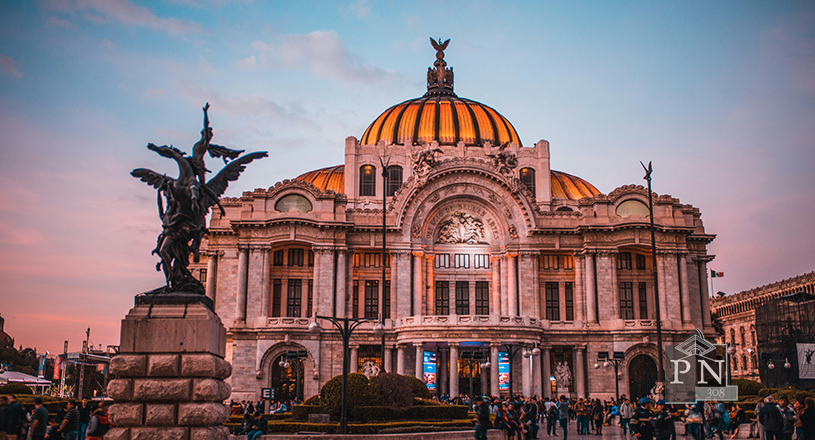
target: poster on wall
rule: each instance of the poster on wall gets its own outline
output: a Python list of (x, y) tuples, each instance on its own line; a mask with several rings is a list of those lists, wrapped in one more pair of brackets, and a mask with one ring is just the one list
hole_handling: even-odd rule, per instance
[(508, 353), (500, 350), (499, 355), (499, 365), (498, 369), (499, 381), (499, 390), (509, 390), (509, 360)]
[(436, 356), (436, 352), (424, 351), (423, 354), (423, 365), (424, 381), (426, 385), (429, 390), (433, 391), (437, 389), (436, 382), (437, 375)]
[(798, 356), (799, 376), (800, 379), (815, 379), (815, 344), (805, 344), (801, 343), (797, 345)]

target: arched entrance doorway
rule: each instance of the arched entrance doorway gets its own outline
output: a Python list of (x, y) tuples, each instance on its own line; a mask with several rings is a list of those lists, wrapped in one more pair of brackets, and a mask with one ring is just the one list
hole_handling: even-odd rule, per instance
[(290, 360), (286, 361), (286, 352), (275, 358), (271, 365), (271, 373), (273, 393), (273, 400), (280, 402), (297, 399), (302, 402), (304, 393), (304, 363), (300, 361)]
[(649, 356), (640, 354), (636, 356), (630, 361), (628, 369), (629, 377), (629, 391), (632, 398), (639, 398), (649, 396), (652, 388), (656, 385), (657, 375), (657, 369), (655, 361)]

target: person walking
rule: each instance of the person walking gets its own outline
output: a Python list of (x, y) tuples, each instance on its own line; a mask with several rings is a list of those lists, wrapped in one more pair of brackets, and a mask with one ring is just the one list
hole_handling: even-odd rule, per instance
[(600, 399), (595, 399), (591, 412), (595, 427), (595, 435), (602, 435), (602, 431), (604, 423), (604, 407)]
[(567, 440), (568, 432), (569, 417), (570, 403), (565, 395), (561, 395), (560, 400), (557, 406), (558, 413), (559, 417), (559, 421), (563, 432), (563, 440)]
[(801, 426), (803, 430), (803, 440), (815, 440), (815, 400), (811, 397), (805, 397), (805, 405), (800, 418)]
[(48, 425), (48, 420), (49, 418), (47, 409), (43, 405), (43, 401), (41, 397), (35, 397), (34, 401), (35, 409), (32, 415), (30, 434), (30, 440), (44, 440)]
[(92, 410), (92, 408), (86, 397), (81, 400), (81, 405), (77, 409), (79, 413), (79, 423), (78, 427), (77, 436), (78, 440), (85, 440), (87, 427), (89, 423)]
[(783, 420), (781, 432), (781, 436), (782, 440), (792, 440), (792, 436), (795, 430), (796, 414), (792, 407), (790, 406), (786, 395), (782, 394), (779, 397), (778, 408)]
[(652, 424), (653, 414), (651, 410), (651, 401), (648, 397), (644, 397), (639, 400), (640, 406), (636, 410), (631, 420), (632, 429), (638, 439), (639, 440), (653, 440), (654, 434), (654, 425)]
[(578, 398), (578, 400), (574, 404), (574, 410), (576, 414), (577, 428), (577, 434), (580, 435), (584, 434), (588, 432), (587, 420), (586, 415), (586, 404), (582, 398)]
[(657, 409), (658, 411), (655, 426), (656, 440), (670, 440), (674, 432), (673, 426), (674, 422), (674, 419), (670, 409), (666, 404), (664, 398), (657, 401)]
[(730, 434), (730, 440), (733, 440), (739, 432), (741, 424), (745, 423), (746, 419), (746, 416), (740, 404), (736, 403), (731, 411), (730, 419), (731, 419), (729, 430)]
[(75, 400), (72, 399), (67, 402), (67, 411), (60, 427), (58, 430), (65, 440), (77, 440), (77, 434), (79, 419), (79, 414)]
[[(765, 404), (765, 401), (768, 396), (766, 394), (761, 396), (761, 398), (754, 409), (754, 414), (755, 418), (753, 423), (755, 423), (755, 431), (751, 432), (752, 436), (761, 440), (765, 440), (765, 432), (763, 424), (760, 422), (759, 417), (761, 410)], [(753, 426), (750, 427), (753, 428)]]
[(85, 432), (86, 440), (101, 440), (106, 431), (105, 426), (107, 420), (104, 409), (100, 407), (97, 409), (90, 415), (88, 424)]
[(759, 417), (759, 421), (763, 426), (766, 440), (781, 440), (781, 435), (783, 427), (783, 418), (779, 410), (777, 405), (775, 405), (772, 396), (768, 396), (765, 400), (764, 404), (758, 416)]
[(628, 436), (628, 432), (630, 429), (630, 421), (633, 415), (633, 406), (627, 398), (623, 398), (622, 403), (619, 410), (620, 414), (620, 425), (622, 429), (624, 437)]
[(545, 402), (548, 404), (547, 409), (547, 434), (550, 436), (557, 436), (556, 429), (557, 431), (557, 423), (559, 419), (559, 414), (556, 403), (554, 397), (553, 400)]
[(491, 425), (490, 418), (490, 409), (488, 403), (479, 396), (475, 399), (478, 404), (477, 409), (477, 423), (475, 427), (475, 436), (476, 440), (487, 440), (487, 431)]

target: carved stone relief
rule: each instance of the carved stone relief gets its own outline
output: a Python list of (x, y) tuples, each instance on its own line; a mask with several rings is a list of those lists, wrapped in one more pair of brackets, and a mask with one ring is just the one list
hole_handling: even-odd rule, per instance
[(461, 212), (456, 212), (448, 219), (441, 223), (437, 242), (445, 244), (478, 244), (486, 242), (486, 236), (483, 222), (480, 220), (468, 214)]

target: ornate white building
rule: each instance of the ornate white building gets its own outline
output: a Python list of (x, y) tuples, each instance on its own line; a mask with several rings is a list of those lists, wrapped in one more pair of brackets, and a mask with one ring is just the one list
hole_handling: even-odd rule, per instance
[[(307, 328), (316, 316), (379, 318), (381, 305), (385, 328), (384, 369), (436, 381), (436, 393), (468, 393), (471, 374), (476, 393), (508, 393), (498, 382), (507, 376), (504, 344), (524, 345), (512, 359), (512, 384), (515, 392), (552, 396), (556, 391), (550, 378), (559, 362), (567, 362), (572, 374), (567, 386), (571, 395), (613, 396), (615, 379), (611, 368), (594, 368), (599, 352), (624, 352), (619, 381), (621, 394), (645, 395), (656, 379), (655, 303), (646, 188), (625, 184), (605, 195), (583, 179), (550, 168), (550, 145), (545, 139), (525, 147), (509, 120), (492, 108), (453, 93), (453, 76), (440, 49), (433, 67), (428, 70), (428, 93), (388, 108), (372, 122), (361, 138), (345, 138), (345, 164), (313, 171), (221, 202), (227, 214), (213, 213), (202, 262), (194, 266), (228, 331), (227, 358), (233, 365), (232, 386), (234, 399), (260, 399), (261, 388), (274, 388), (276, 398), (315, 395), (326, 381), (342, 372), (341, 337), (329, 322), (321, 320), (322, 333), (314, 336)], [(707, 246), (716, 236), (705, 233), (699, 210), (670, 196), (654, 194), (660, 307), (665, 345), (681, 342), (694, 327), (712, 335), (706, 278)], [(366, 361), (381, 362), (381, 340), (373, 335), (373, 322), (360, 325), (351, 338), (351, 371), (358, 371)], [(294, 360), (285, 369), (281, 357), (292, 351), (306, 352), (302, 368)], [(481, 352), (492, 365), (468, 367), (470, 352)], [(387, 257), (381, 260), (384, 191)], [(389, 179), (383, 184), (382, 160), (388, 161)], [(383, 263), (387, 280), (381, 286)]]

